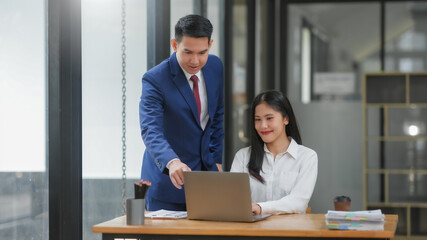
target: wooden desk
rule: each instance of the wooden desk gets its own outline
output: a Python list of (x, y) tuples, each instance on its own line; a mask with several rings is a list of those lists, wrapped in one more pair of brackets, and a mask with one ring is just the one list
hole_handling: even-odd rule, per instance
[(115, 238), (158, 239), (228, 239), (281, 239), (279, 238), (294, 239), (308, 238), (315, 239), (337, 238), (368, 239), (390, 239), (394, 237), (398, 219), (398, 215), (386, 215), (386, 219), (383, 231), (359, 231), (337, 230), (328, 230), (325, 221), (324, 214), (293, 214), (291, 215), (284, 215), (272, 216), (262, 221), (251, 223), (218, 222), (181, 219), (177, 220), (155, 219), (145, 219), (145, 224), (136, 226), (126, 225), (126, 218), (122, 216), (100, 224), (93, 226), (93, 232), (102, 233), (103, 240), (111, 240)]

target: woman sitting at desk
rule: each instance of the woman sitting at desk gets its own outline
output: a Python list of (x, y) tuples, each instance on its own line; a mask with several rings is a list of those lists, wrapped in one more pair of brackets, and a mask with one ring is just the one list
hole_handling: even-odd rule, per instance
[(255, 214), (304, 213), (313, 192), (317, 177), (318, 160), (316, 152), (302, 145), (297, 123), (291, 106), (289, 101), (280, 91), (267, 91), (256, 96), (252, 104), (250, 122), (253, 127), (250, 132), (251, 146), (239, 150), (236, 154), (230, 172), (248, 172), (250, 175), (250, 182), (252, 201), (252, 210)]

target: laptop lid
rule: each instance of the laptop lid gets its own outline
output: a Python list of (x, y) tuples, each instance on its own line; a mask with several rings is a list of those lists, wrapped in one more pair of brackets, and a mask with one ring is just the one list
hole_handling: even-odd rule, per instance
[[(251, 205), (251, 198), (249, 182), (249, 175), (246, 173), (224, 172), (200, 171), (193, 171), (189, 172), (184, 172), (184, 185), (188, 219), (194, 219), (205, 220), (228, 221), (251, 222), (256, 221), (261, 219), (254, 218)], [(268, 217), (263, 215), (263, 218)]]

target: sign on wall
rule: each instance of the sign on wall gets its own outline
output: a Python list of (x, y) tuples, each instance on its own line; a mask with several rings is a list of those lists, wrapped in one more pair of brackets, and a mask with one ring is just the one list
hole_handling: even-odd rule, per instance
[(314, 73), (313, 93), (320, 95), (342, 95), (353, 94), (355, 91), (355, 73), (320, 72)]

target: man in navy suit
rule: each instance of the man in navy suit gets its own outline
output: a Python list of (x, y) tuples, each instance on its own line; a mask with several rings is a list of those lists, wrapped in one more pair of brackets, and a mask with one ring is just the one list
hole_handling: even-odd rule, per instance
[(141, 134), (146, 147), (143, 159), (141, 178), (152, 182), (152, 184), (147, 193), (146, 198), (147, 209), (151, 211), (162, 209), (175, 210), (186, 210), (184, 191), (183, 171), (200, 170), (215, 171), (222, 170), (223, 114), (224, 110), (223, 99), (223, 65), (219, 58), (208, 54), (213, 41), (211, 37), (213, 28), (209, 20), (198, 15), (188, 15), (179, 19), (175, 27), (175, 38), (170, 40), (174, 53), (167, 59), (144, 74), (142, 81), (142, 94), (139, 106)]

